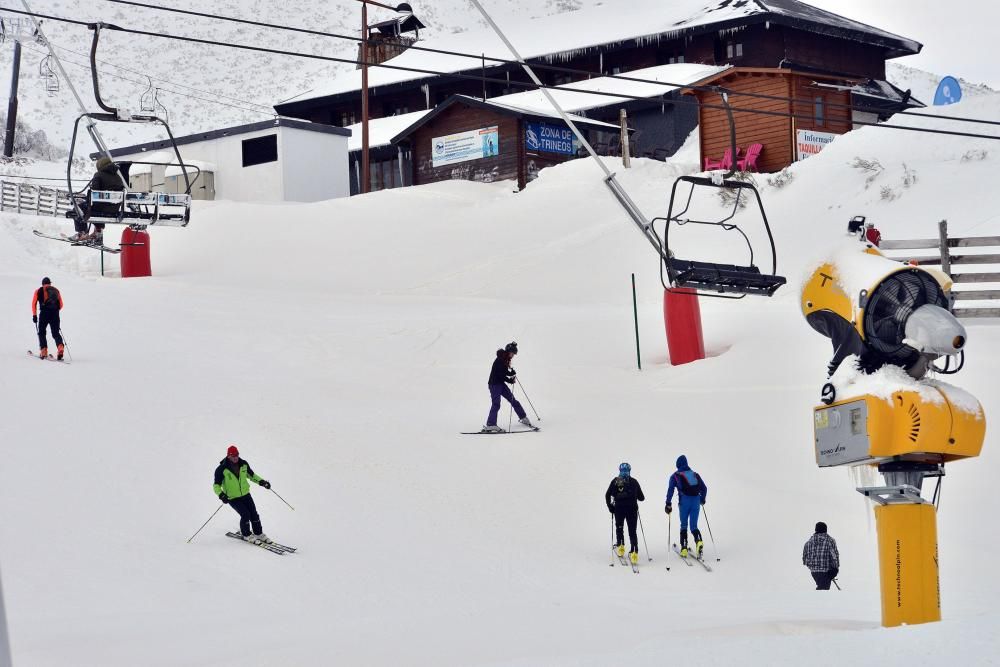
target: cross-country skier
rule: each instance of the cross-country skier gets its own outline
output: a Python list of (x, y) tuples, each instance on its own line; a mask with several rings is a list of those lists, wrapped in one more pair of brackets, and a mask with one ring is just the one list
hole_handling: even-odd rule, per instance
[(497, 425), (497, 418), (502, 397), (511, 404), (519, 419), (520, 423), (531, 428), (535, 428), (531, 422), (522, 406), (514, 396), (507, 384), (513, 385), (516, 379), (516, 371), (511, 367), (512, 359), (518, 352), (517, 342), (510, 342), (504, 349), (496, 351), (496, 357), (492, 365), (488, 381), (488, 387), (491, 398), (491, 405), (486, 424), (483, 429), (484, 432), (503, 432), (502, 428)]
[(63, 302), (60, 291), (51, 285), (51, 281), (47, 276), (42, 279), (41, 287), (35, 290), (32, 300), (32, 321), (36, 323), (40, 349), (39, 357), (44, 360), (48, 355), (46, 332), (46, 327), (50, 327), (52, 334), (57, 346), (57, 358), (62, 361), (64, 354), (64, 342), (61, 334), (60, 311), (63, 306)]
[(685, 455), (677, 457), (676, 464), (677, 470), (670, 476), (665, 503), (665, 512), (669, 515), (672, 511), (672, 498), (675, 488), (678, 492), (678, 502), (680, 510), (680, 554), (683, 558), (688, 556), (688, 528), (689, 524), (695, 542), (697, 559), (702, 557), (703, 543), (702, 536), (698, 528), (698, 521), (700, 510), (700, 506), (705, 504), (707, 497), (707, 487), (699, 474), (691, 470)]
[(809, 568), (811, 574), (817, 585), (816, 590), (829, 590), (831, 583), (837, 576), (839, 572), (839, 553), (834, 539), (827, 534), (827, 525), (823, 522), (818, 522), (815, 526), (815, 532), (804, 545), (802, 559), (805, 566)]
[(612, 480), (605, 494), (606, 505), (615, 518), (616, 532), (616, 552), (619, 557), (624, 556), (624, 542), (623, 525), (627, 520), (630, 542), (630, 560), (633, 565), (638, 562), (638, 540), (636, 530), (638, 511), (638, 501), (644, 501), (644, 495), (638, 481), (630, 475), (631, 467), (629, 463), (624, 462), (619, 465), (619, 475)]
[(240, 532), (245, 540), (256, 543), (269, 543), (274, 542), (262, 530), (261, 521), (249, 490), (249, 482), (252, 481), (267, 489), (271, 489), (271, 484), (252, 471), (248, 463), (239, 456), (239, 451), (235, 445), (230, 445), (227, 451), (227, 455), (219, 464), (215, 471), (213, 490), (223, 503), (228, 503), (240, 516)]

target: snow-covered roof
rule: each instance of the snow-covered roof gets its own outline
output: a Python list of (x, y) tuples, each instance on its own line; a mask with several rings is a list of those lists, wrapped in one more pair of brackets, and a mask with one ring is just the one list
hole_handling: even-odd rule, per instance
[[(512, 113), (518, 116), (541, 117), (562, 120), (560, 115), (551, 107), (547, 110), (539, 108), (525, 107), (507, 103), (498, 102), (499, 98), (493, 98), (484, 100), (463, 95), (454, 95), (434, 109), (428, 112), (420, 119), (403, 129), (392, 138), (393, 143), (402, 139), (452, 105), (458, 103), (462, 103), (483, 108), (491, 108)], [(588, 126), (605, 127), (616, 131), (620, 129), (618, 125), (571, 114), (567, 114), (568, 118), (577, 124)]]
[[(560, 62), (599, 46), (634, 41), (638, 44), (672, 38), (697, 28), (722, 28), (768, 20), (801, 26), (842, 37), (881, 44), (903, 52), (920, 52), (919, 43), (811, 6), (796, 0), (715, 0), (707, 6), (703, 0), (630, 0), (626, 3), (620, 0), (597, 7), (527, 20), (500, 26), (524, 58)], [(440, 73), (454, 73), (482, 68), (481, 56), (511, 60), (513, 56), (493, 30), (487, 28), (420, 41), (417, 46), (471, 55), (453, 55), (409, 49), (383, 64), (404, 69), (371, 66), (368, 73), (370, 89), (436, 76)], [(344, 74), (323, 86), (317, 87), (287, 103), (291, 104), (361, 90), (361, 69)]]
[[(631, 97), (653, 98), (658, 97), (726, 70), (729, 66), (718, 66), (687, 63), (677, 63), (630, 71), (622, 75), (631, 78), (662, 82), (650, 83), (607, 77), (597, 77), (549, 88), (549, 92), (560, 106), (567, 112), (576, 112), (629, 102)], [(542, 91), (537, 89), (491, 98), (490, 102), (508, 104), (525, 109), (535, 109), (551, 112), (552, 108)], [(608, 93), (622, 94), (628, 97), (612, 97)]]
[[(389, 145), (392, 138), (424, 117), (432, 110), (422, 110), (413, 112), (369, 120), (369, 148), (380, 146)], [(362, 123), (357, 123), (347, 127), (351, 132), (351, 136), (348, 140), (348, 151), (362, 150)]]

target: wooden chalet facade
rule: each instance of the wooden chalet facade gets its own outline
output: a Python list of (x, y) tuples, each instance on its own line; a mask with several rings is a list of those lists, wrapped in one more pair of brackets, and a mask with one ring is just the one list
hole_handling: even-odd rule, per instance
[[(853, 80), (782, 69), (734, 68), (702, 81), (698, 84), (721, 86), (730, 91), (729, 102), (732, 108), (738, 149), (745, 150), (750, 143), (762, 143), (764, 149), (757, 163), (757, 172), (776, 172), (797, 160), (797, 141), (801, 131), (825, 134), (844, 134), (853, 128), (851, 108)], [(730, 124), (719, 94), (700, 91), (689, 93), (699, 100), (699, 115), (701, 164), (707, 158), (720, 159), (731, 144)], [(758, 94), (783, 98), (775, 100), (748, 96), (739, 93)], [(737, 109), (774, 112), (781, 115), (768, 115), (741, 111)]]
[[(568, 128), (558, 117), (463, 96), (454, 96), (395, 137), (391, 143), (401, 146), (410, 157), (409, 166), (412, 171), (412, 184), (417, 185), (447, 180), (471, 180), (485, 182), (516, 180), (519, 190), (535, 178), (541, 169), (576, 157), (577, 148)], [(496, 144), (488, 155), (469, 157), (460, 161), (439, 160), (443, 139), (478, 132), (496, 134)], [(574, 122), (590, 141), (610, 145), (619, 141), (619, 131), (615, 126), (574, 116)], [(542, 133), (561, 136), (559, 141), (545, 143)]]

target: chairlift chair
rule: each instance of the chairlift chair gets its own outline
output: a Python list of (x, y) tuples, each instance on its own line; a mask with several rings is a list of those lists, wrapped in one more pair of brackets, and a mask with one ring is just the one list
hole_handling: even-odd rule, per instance
[[(84, 198), (80, 192), (73, 197), (74, 215), (93, 224), (124, 224), (140, 230), (152, 225), (185, 227), (190, 221), (191, 193), (192, 183), (176, 142), (167, 122), (156, 115), (148, 114), (132, 114), (129, 110), (110, 107), (103, 101), (100, 93), (96, 55), (101, 30), (106, 28), (117, 30), (118, 26), (102, 23), (88, 24), (94, 33), (90, 56), (95, 99), (104, 112), (88, 113), (81, 114), (75, 121), (67, 165), (67, 179), (69, 190), (73, 192), (71, 173), (76, 142), (80, 121), (86, 118), (90, 121), (86, 127), (103, 154), (111, 158), (109, 151), (98, 138), (93, 129), (96, 122), (159, 123), (165, 128), (185, 181), (186, 189), (184, 194), (131, 191), (128, 179), (120, 169), (116, 168), (124, 186), (122, 191), (91, 190)], [(89, 201), (89, 216), (81, 209), (82, 201)]]
[[(666, 217), (653, 218), (653, 226), (658, 221), (664, 222), (661, 251), (662, 260), (669, 282), (667, 289), (684, 289), (702, 296), (729, 298), (743, 298), (748, 295), (772, 296), (777, 289), (786, 283), (786, 278), (776, 273), (776, 248), (769, 224), (759, 193), (753, 183), (732, 178), (736, 169), (731, 161), (725, 174), (720, 177), (688, 175), (678, 177), (673, 184)], [(737, 231), (743, 238), (748, 246), (749, 260), (746, 266), (677, 258), (669, 243), (671, 225), (680, 226), (695, 224), (713, 226), (725, 231)], [(744, 192), (755, 201), (770, 247), (771, 273), (764, 273), (755, 263), (753, 245), (745, 232), (733, 220), (738, 212)], [(720, 220), (704, 220), (688, 216), (695, 191), (700, 188), (716, 192), (721, 189), (735, 190), (736, 194), (731, 213)], [(728, 155), (736, 155), (735, 126), (726, 93), (720, 90), (729, 120), (731, 145)], [(691, 184), (686, 200), (679, 212), (678, 186), (682, 183)]]

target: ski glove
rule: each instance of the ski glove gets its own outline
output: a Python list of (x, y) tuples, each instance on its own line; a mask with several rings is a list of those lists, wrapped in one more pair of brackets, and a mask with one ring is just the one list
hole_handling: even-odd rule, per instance
[(515, 382), (516, 377), (510, 377), (505, 379), (505, 383), (506, 382), (510, 384), (513, 385)]
[(706, 503), (706, 499), (705, 497), (701, 497), (700, 502), (700, 503), (703, 507)]
[(665, 504), (664, 510), (667, 515), (671, 514), (672, 510), (672, 505), (668, 503), (669, 504)]
[(225, 504), (229, 503), (229, 498), (225, 492), (222, 492), (219, 496), (220, 501)]
[(32, 319), (33, 323), (36, 323), (37, 325), (37, 315), (33, 314)]
[(266, 489), (270, 489), (271, 487), (271, 483), (265, 480), (261, 480), (258, 484)]

